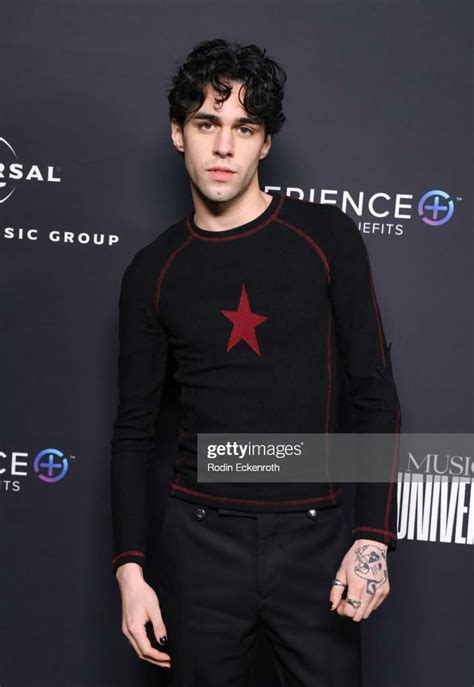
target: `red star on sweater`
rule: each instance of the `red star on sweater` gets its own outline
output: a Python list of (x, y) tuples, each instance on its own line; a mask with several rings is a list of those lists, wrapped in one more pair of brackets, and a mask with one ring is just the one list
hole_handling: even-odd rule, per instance
[(251, 348), (260, 356), (261, 355), (255, 331), (256, 327), (264, 322), (268, 317), (254, 313), (251, 311), (247, 293), (243, 283), (240, 298), (238, 309), (234, 311), (221, 310), (221, 313), (233, 323), (233, 327), (230, 336), (227, 347), (227, 352), (233, 348), (240, 340), (246, 341)]

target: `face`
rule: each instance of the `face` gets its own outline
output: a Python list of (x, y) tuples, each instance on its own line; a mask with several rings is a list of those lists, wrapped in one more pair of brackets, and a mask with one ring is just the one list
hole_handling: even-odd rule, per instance
[[(263, 124), (250, 117), (239, 101), (239, 88), (243, 100), (244, 88), (240, 82), (231, 81), (232, 91), (228, 99), (222, 103), (216, 102), (217, 93), (209, 84), (205, 89), (206, 98), (198, 111), (187, 115), (183, 130), (173, 119), (172, 124), (172, 137), (175, 147), (184, 153), (185, 165), (191, 181), (201, 194), (210, 200), (219, 202), (231, 200), (242, 193), (254, 179), (258, 186), (258, 164), (267, 154), (271, 145), (270, 134), (265, 141)], [(227, 168), (228, 172), (211, 171), (214, 167)]]

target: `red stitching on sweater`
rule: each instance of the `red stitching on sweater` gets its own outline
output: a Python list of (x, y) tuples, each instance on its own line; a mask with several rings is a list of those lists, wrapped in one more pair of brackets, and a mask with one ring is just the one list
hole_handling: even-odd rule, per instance
[(330, 486), (330, 493), (333, 491), (333, 485), (329, 468), (329, 455), (328, 438), (330, 414), (331, 387), (332, 383), (331, 348), (331, 324), (332, 322), (331, 307), (329, 309), (327, 343), (327, 360), (328, 382), (326, 409), (326, 417), (325, 426), (326, 430), (325, 435), (325, 462), (326, 472)]
[(116, 556), (112, 558), (112, 563), (113, 563), (118, 559), (124, 556), (130, 555), (134, 555), (140, 557), (145, 557), (145, 555), (143, 552), (135, 550), (129, 550), (131, 551), (126, 551), (116, 555)]
[(352, 531), (353, 533), (359, 530), (368, 531), (379, 532), (392, 538), (396, 539), (397, 535), (393, 533), (389, 530), (379, 528), (358, 526), (360, 527), (353, 528)]
[(353, 533), (359, 530), (373, 531), (383, 533), (385, 537), (390, 537), (396, 540), (397, 539), (397, 535), (388, 529), (388, 525), (390, 517), (390, 512), (394, 488), (395, 486), (395, 467), (399, 444), (400, 418), (401, 410), (399, 405), (397, 411), (397, 416), (395, 432), (397, 436), (394, 448), (391, 470), (391, 478), (387, 496), (386, 506), (384, 520), (384, 528), (365, 527), (361, 526), (352, 529)]
[[(378, 334), (381, 356), (384, 368), (387, 368), (387, 360), (385, 354), (384, 341), (384, 337), (379, 308), (374, 286), (373, 277), (369, 253), (365, 242), (361, 236), (362, 243), (364, 247), (368, 264), (371, 292), (375, 315), (377, 324)], [(387, 495), (387, 498), (384, 521), (384, 529), (380, 530), (373, 528), (355, 528), (358, 529), (363, 529), (379, 531), (390, 537), (397, 538), (397, 535), (388, 530), (388, 526), (395, 482), (395, 476), (394, 471), (399, 442), (396, 438), (393, 456), (391, 471), (391, 479)], [(400, 431), (400, 415), (401, 411), (398, 405), (395, 432), (398, 435)]]
[(295, 231), (307, 241), (317, 253), (322, 261), (327, 274), (328, 284), (331, 284), (330, 275), (330, 271), (328, 262), (326, 257), (319, 245), (300, 228), (280, 218), (276, 218), (277, 222), (290, 228)]
[(393, 453), (393, 457), (391, 469), (391, 479), (387, 497), (386, 512), (385, 511), (384, 527), (388, 529), (388, 525), (391, 505), (393, 492), (395, 484), (395, 470), (396, 458), (398, 453), (399, 445), (400, 422), (400, 418), (401, 410), (399, 405), (397, 411), (397, 417), (396, 421), (395, 434), (397, 435), (396, 439)]
[(216, 500), (237, 503), (257, 505), (293, 505), (306, 503), (310, 504), (317, 501), (328, 500), (334, 500), (337, 495), (342, 492), (342, 487), (336, 491), (324, 496), (312, 498), (286, 500), (284, 501), (260, 501), (248, 499), (240, 499), (236, 498), (211, 495), (196, 491), (177, 484), (172, 482), (169, 483), (174, 489), (178, 489), (190, 494)]
[(370, 284), (372, 297), (377, 325), (380, 348), (381, 355), (384, 368), (387, 366), (385, 355), (382, 328), (380, 315), (379, 308), (375, 292), (371, 267), (370, 258), (366, 244), (361, 235), (361, 238), (366, 254), (369, 271)]
[[(236, 240), (254, 233), (262, 229), (274, 220), (276, 220), (286, 197), (285, 195), (281, 195), (280, 199), (273, 213), (263, 222), (255, 227), (236, 235), (228, 236), (203, 236), (195, 232), (193, 229), (191, 221), (191, 215), (186, 216), (186, 226), (193, 237), (206, 241), (213, 241)], [(216, 231), (217, 234), (222, 232)]]
[(192, 240), (192, 236), (190, 236), (185, 239), (183, 243), (176, 248), (168, 257), (163, 266), (159, 274), (156, 285), (154, 297), (154, 302), (155, 314), (157, 314), (161, 288), (162, 283), (165, 275), (172, 261), (178, 252), (182, 249)]

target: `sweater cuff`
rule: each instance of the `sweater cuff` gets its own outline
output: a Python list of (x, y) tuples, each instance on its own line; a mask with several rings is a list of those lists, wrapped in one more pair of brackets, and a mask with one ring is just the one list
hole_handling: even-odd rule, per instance
[(396, 550), (398, 543), (398, 539), (396, 533), (386, 529), (367, 526), (359, 526), (352, 529), (353, 540), (360, 539), (370, 539), (387, 545), (387, 552)]
[(139, 564), (143, 569), (145, 562), (146, 557), (144, 552), (137, 550), (129, 550), (116, 554), (112, 559), (112, 570), (114, 575), (119, 567), (123, 564), (131, 562)]

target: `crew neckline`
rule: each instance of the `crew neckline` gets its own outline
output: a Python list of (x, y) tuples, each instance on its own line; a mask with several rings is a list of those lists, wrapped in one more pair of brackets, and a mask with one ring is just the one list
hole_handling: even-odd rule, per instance
[(198, 238), (212, 240), (222, 240), (238, 238), (261, 229), (271, 221), (278, 212), (284, 200), (284, 196), (275, 190), (270, 190), (266, 192), (273, 197), (266, 209), (262, 213), (252, 220), (241, 225), (223, 230), (211, 230), (205, 229), (197, 225), (194, 220), (194, 209), (186, 218), (186, 220), (189, 231)]

